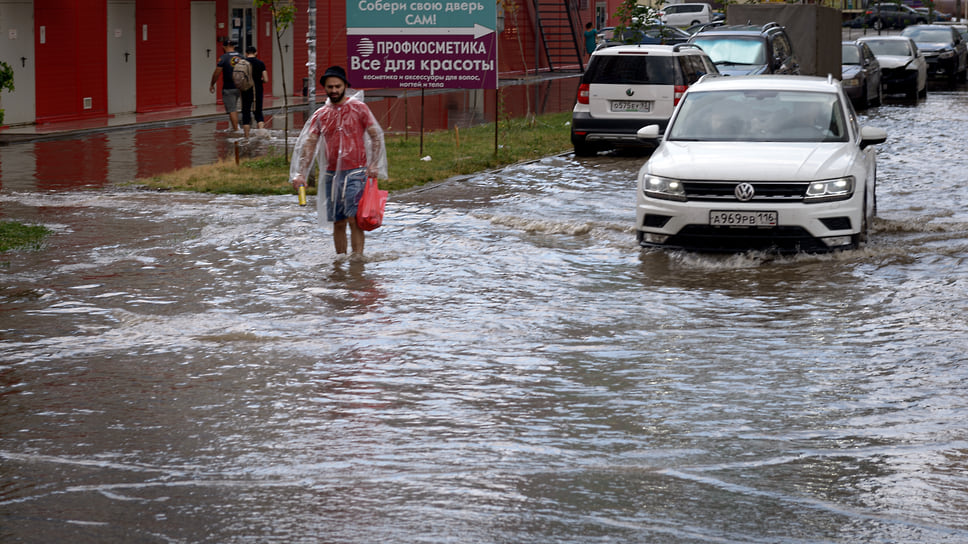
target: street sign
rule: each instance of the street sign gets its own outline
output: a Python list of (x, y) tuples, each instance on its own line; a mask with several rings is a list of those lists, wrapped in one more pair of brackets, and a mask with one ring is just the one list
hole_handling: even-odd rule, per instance
[(497, 89), (497, 55), (496, 4), (494, 0), (454, 1), (419, 0), (347, 0), (347, 28), (348, 78), (355, 87), (385, 88)]

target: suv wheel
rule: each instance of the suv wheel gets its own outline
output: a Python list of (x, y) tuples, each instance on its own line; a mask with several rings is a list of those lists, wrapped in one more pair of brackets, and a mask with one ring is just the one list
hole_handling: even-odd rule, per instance
[(879, 18), (878, 18), (874, 20), (872, 25), (873, 29), (879, 31), (883, 29), (884, 25), (883, 21)]
[(573, 139), (574, 152), (575, 156), (580, 157), (586, 157), (595, 155), (597, 151), (596, 147), (576, 138), (577, 139)]

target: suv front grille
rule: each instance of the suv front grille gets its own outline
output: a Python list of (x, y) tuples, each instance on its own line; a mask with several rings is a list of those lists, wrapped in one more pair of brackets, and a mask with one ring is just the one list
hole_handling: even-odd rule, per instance
[[(794, 202), (803, 201), (809, 182), (746, 182), (754, 187), (754, 195), (752, 199), (745, 202)], [(734, 191), (737, 185), (745, 182), (733, 181), (683, 181), (687, 200), (694, 201), (737, 201)]]

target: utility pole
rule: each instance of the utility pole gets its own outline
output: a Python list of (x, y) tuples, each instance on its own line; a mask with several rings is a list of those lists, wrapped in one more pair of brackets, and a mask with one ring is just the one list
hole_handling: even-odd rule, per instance
[(308, 21), (307, 42), (308, 59), (307, 63), (309, 84), (308, 82), (307, 95), (310, 116), (315, 111), (316, 81), (315, 75), (316, 71), (316, 0), (309, 0), (307, 12)]

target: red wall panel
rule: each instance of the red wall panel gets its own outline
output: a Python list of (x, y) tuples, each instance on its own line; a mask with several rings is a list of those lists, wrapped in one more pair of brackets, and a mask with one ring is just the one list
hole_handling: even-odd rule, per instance
[[(339, 65), (349, 70), (347, 63), (346, 4), (342, 1), (334, 1), (328, 2), (317, 0), (316, 35), (316, 80), (317, 94), (322, 94), (318, 79), (328, 66)], [(307, 16), (308, 0), (298, 0), (294, 3), (297, 9), (294, 27), (293, 79), (292, 94), (301, 94), (303, 78), (308, 76), (308, 52), (305, 40), (308, 30), (308, 20)]]
[[(264, 85), (264, 96), (282, 95), (282, 85), (273, 81), (273, 64), (276, 60), (275, 56), (276, 46), (275, 28), (273, 24), (271, 13), (268, 7), (263, 6), (257, 10), (256, 21), (257, 19), (258, 49), (257, 56), (266, 66), (269, 82)], [(266, 27), (267, 23), (269, 32), (266, 34)]]
[(146, 0), (139, 0), (136, 5), (137, 50), (138, 54), (137, 75), (138, 86), (137, 95), (137, 110), (141, 112), (191, 106), (191, 7), (190, 0), (170, 0), (166, 2), (154, 2)]
[[(107, 112), (107, 69), (105, 61), (107, 46), (107, 6), (105, 0), (35, 0), (34, 22), (36, 62), (36, 113), (37, 123), (105, 116)], [(84, 98), (91, 98), (91, 109), (83, 109)]]

